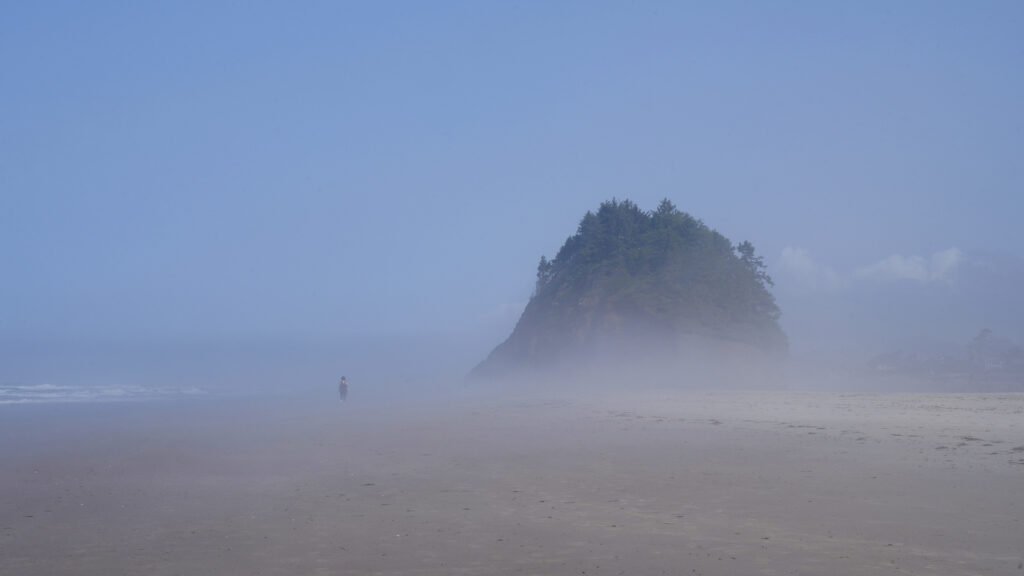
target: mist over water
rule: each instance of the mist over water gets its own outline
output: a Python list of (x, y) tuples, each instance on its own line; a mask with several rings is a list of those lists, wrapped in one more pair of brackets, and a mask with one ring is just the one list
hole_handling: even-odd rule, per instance
[[(789, 355), (767, 355), (743, 346), (708, 343), (697, 340), (668, 345), (655, 334), (646, 339), (634, 334), (627, 352), (611, 349), (567, 357), (556, 365), (511, 374), (508, 378), (467, 379), (473, 366), (486, 356), (492, 342), (451, 335), (417, 336), (357, 336), (316, 339), (130, 340), (7, 340), (0, 348), (0, 365), (5, 369), (0, 384), (0, 404), (55, 402), (114, 402), (229, 397), (336, 398), (339, 377), (346, 376), (352, 388), (352, 403), (410, 402), (450, 395), (468, 397), (526, 391), (542, 392), (635, 391), (647, 389), (707, 390), (813, 390), (839, 392), (924, 392), (1015, 391), (1019, 364), (998, 365), (998, 371), (971, 363), (970, 341), (939, 346), (922, 342), (918, 352), (895, 343), (821, 349), (801, 342)], [(994, 362), (1015, 351), (1016, 342), (998, 335)], [(827, 341), (817, 340), (816, 346), (829, 346)]]
[(58, 340), (7, 341), (0, 348), (0, 364), (5, 368), (0, 384), (0, 403), (156, 400), (188, 396), (197, 400), (205, 396), (313, 397), (322, 396), (337, 399), (338, 380), (345, 375), (353, 388), (351, 401), (380, 403), (431, 395), (458, 388), (480, 346), (448, 336), (373, 336), (291, 339), (117, 340), (80, 341)]

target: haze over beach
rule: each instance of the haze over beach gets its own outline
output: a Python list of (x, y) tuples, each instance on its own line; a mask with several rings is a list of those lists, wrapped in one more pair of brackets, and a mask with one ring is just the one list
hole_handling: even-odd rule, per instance
[(201, 6), (31, 3), (0, 6), (0, 207), (0, 574), (880, 574), (1024, 574), (1024, 249), (1019, 215), (1024, 213), (1024, 44), (1019, 3), (734, 3), (370, 4), (243, 5), (221, 2)]

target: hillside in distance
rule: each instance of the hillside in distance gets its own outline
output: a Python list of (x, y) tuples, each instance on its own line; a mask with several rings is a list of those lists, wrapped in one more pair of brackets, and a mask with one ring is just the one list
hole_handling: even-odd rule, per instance
[(578, 375), (587, 373), (636, 374), (646, 369), (670, 379), (714, 358), (727, 362), (742, 357), (782, 358), (788, 341), (778, 323), (781, 312), (768, 288), (773, 285), (763, 262), (748, 241), (737, 245), (664, 199), (654, 212), (642, 211), (634, 202), (613, 200), (602, 203), (596, 213), (588, 211), (552, 260), (542, 256), (538, 266), (535, 291), (510, 336), (470, 373), (473, 379), (505, 378), (553, 371)]

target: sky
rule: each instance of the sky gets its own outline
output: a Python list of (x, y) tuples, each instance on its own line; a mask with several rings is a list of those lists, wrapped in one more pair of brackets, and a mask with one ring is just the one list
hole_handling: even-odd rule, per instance
[[(553, 256), (586, 211), (611, 198), (627, 198), (650, 210), (664, 197), (734, 241), (751, 240), (769, 265), (787, 332), (796, 348), (810, 349), (827, 337), (879, 337), (895, 307), (907, 325), (938, 339), (965, 339), (988, 323), (1020, 336), (1021, 314), (1013, 296), (1023, 280), (1024, 234), (1018, 222), (1024, 210), (1024, 5), (1019, 2), (565, 2), (7, 2), (0, 7), (0, 339), (145, 339), (382, 337), (408, 335), (466, 338), (485, 351), (507, 336), (531, 293), (538, 259)], [(945, 322), (935, 312), (954, 309)]]

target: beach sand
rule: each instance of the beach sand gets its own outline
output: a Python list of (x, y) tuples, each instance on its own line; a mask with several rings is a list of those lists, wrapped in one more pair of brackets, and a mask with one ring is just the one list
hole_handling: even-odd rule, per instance
[(329, 390), (322, 399), (209, 401), (5, 409), (0, 414), (0, 575), (217, 574), (587, 574), (797, 574), (999, 574), (1024, 574), (1024, 395), (865, 395), (782, 392), (643, 392), (575, 397), (553, 394), (459, 397), (425, 406), (330, 402)]

